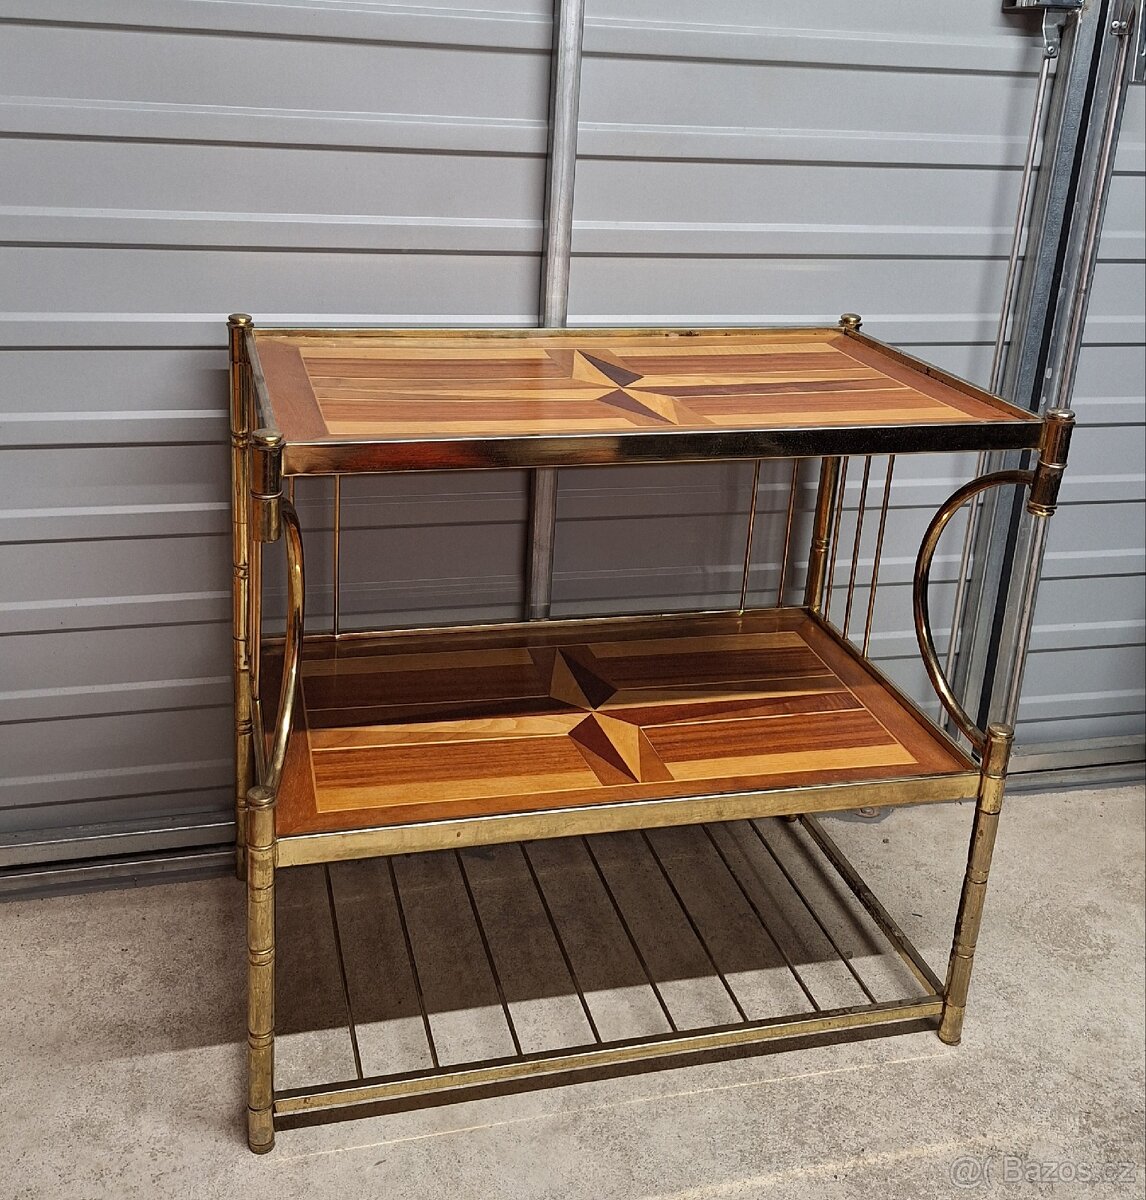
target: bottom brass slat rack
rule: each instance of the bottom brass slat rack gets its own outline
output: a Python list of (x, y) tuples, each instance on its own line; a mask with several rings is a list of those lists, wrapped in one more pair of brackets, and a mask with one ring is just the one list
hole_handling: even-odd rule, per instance
[[(497, 846), (291, 869), (280, 876), (279, 1082), (308, 1081), (275, 1089), (274, 1120), (278, 1129), (526, 1088), (547, 1080), (573, 1081), (636, 1069), (643, 1062), (734, 1056), (780, 1039), (825, 1037), (905, 1022), (935, 1022), (942, 1012), (942, 984), (817, 819), (806, 816)], [(345, 1067), (341, 1079), (315, 1086), (316, 1061)], [(318, 923), (313, 894), (326, 892), (328, 927)]]

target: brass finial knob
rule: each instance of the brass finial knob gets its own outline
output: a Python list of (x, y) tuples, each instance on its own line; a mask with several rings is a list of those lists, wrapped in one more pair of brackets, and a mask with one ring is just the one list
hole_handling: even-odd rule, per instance
[(863, 323), (860, 314), (848, 312), (841, 315), (839, 319), (840, 326), (846, 330), (858, 331)]
[(249, 314), (241, 313), (235, 313), (228, 316), (228, 324), (232, 326), (242, 327), (251, 326), (253, 323), (253, 319)]
[(282, 433), (275, 429), (265, 428), (258, 428), (251, 432), (251, 439), (258, 446), (272, 452), (279, 450), (285, 446), (285, 439)]

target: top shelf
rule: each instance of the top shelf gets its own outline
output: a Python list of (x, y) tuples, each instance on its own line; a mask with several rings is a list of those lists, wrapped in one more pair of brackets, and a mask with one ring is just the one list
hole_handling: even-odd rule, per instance
[(259, 422), (282, 433), (286, 474), (566, 466), (617, 463), (1034, 448), (1043, 422), (984, 391), (848, 328), (717, 330), (346, 330), (252, 329), (247, 336)]

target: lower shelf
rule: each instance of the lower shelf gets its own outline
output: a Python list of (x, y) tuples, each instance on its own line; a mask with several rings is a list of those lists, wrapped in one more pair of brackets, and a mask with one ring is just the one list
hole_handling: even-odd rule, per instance
[[(284, 865), (403, 851), (715, 820), (960, 798), (975, 793), (975, 765), (833, 631), (800, 608), (749, 613), (588, 620), (453, 631), (307, 639), (301, 693), (276, 813), (279, 861)], [(264, 678), (273, 687), (273, 663)]]
[(515, 845), (306, 868), (280, 873), (278, 954), (281, 959), (274, 1122), (279, 1128), (630, 1071), (651, 1059), (663, 1064), (744, 1054), (768, 1041), (842, 1035), (876, 1026), (934, 1023), (942, 1011), (941, 983), (816, 820), (799, 823), (771, 820)]

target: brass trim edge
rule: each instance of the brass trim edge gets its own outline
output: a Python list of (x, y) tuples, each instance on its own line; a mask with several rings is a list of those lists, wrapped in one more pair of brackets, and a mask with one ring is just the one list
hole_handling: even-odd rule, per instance
[(965, 799), (973, 795), (980, 776), (975, 770), (944, 775), (908, 777), (751, 792), (638, 800), (524, 812), (278, 836), (278, 864), (285, 867), (448, 848), (458, 848), (623, 830), (647, 829), (803, 813), (842, 811), (876, 803), (887, 806)]

